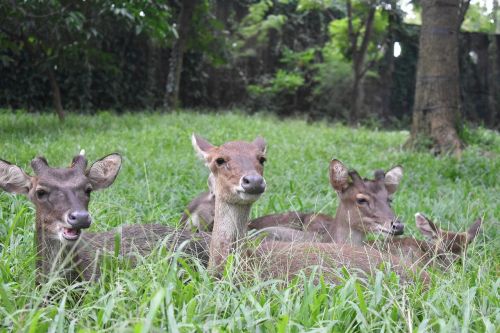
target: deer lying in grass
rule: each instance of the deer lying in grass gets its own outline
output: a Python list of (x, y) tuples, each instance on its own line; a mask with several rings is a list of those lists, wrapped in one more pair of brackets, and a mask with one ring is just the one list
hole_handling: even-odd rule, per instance
[(402, 257), (408, 261), (424, 266), (433, 265), (445, 269), (449, 268), (453, 262), (461, 258), (470, 243), (474, 240), (480, 229), (482, 223), (482, 219), (477, 219), (469, 228), (467, 232), (459, 233), (439, 229), (433, 222), (420, 213), (415, 214), (415, 221), (417, 226), (422, 233), (428, 240), (420, 240), (410, 237), (399, 237), (389, 238), (382, 242), (376, 241), (367, 242), (367, 244), (382, 250), (389, 252), (394, 255)]
[(214, 184), (214, 178), (211, 173), (208, 178), (208, 185), (209, 191), (202, 193), (190, 202), (186, 210), (181, 217), (180, 223), (186, 228), (191, 231), (212, 231), (213, 227), (215, 211), (215, 196), (213, 192)]
[[(266, 146), (264, 139), (258, 138), (251, 143), (238, 141), (226, 143), (217, 147), (194, 134), (192, 139), (194, 148), (203, 159), (213, 175), (213, 187), (215, 198), (215, 215), (210, 250), (209, 268), (218, 273), (222, 271), (230, 254), (239, 248), (246, 233), (248, 218), (252, 204), (257, 200), (265, 190), (266, 183), (263, 176)], [(287, 278), (295, 275), (300, 271), (316, 265), (327, 273), (346, 267), (352, 270), (359, 270), (369, 275), (375, 268), (385, 262), (389, 262), (396, 273), (406, 280), (410, 279), (407, 271), (408, 266), (398, 258), (366, 247), (355, 247), (348, 244), (324, 243), (293, 243), (265, 241), (256, 248), (245, 252), (250, 263), (264, 264), (261, 275), (265, 277), (282, 277)], [(336, 280), (336, 274), (332, 273), (325, 276), (328, 280)], [(422, 271), (422, 279), (427, 282), (427, 275)]]
[[(69, 168), (51, 168), (43, 157), (35, 158), (31, 163), (35, 176), (29, 176), (20, 167), (0, 159), (0, 187), (8, 192), (26, 195), (36, 206), (36, 220), (35, 241), (37, 253), (37, 274), (36, 278), (37, 284), (44, 282), (51, 273), (56, 272), (70, 281), (83, 277), (86, 280), (91, 280), (99, 277), (99, 257), (102, 252), (113, 251), (116, 243), (116, 235), (118, 234), (121, 247), (120, 254), (133, 260), (134, 256), (147, 254), (162, 240), (166, 238), (167, 245), (173, 248), (184, 241), (192, 238), (192, 234), (185, 232), (178, 232), (166, 226), (155, 224), (127, 225), (108, 232), (93, 233), (81, 232), (90, 227), (92, 220), (88, 210), (91, 192), (109, 187), (114, 181), (121, 167), (121, 157), (117, 154), (111, 154), (97, 161), (87, 170), (87, 161), (82, 153), (74, 158)], [(207, 253), (203, 253), (203, 240), (187, 244), (185, 251), (200, 257), (202, 261), (207, 261)]]
[[(397, 219), (390, 205), (391, 197), (397, 189), (403, 174), (403, 168), (396, 166), (385, 173), (381, 170), (376, 171), (374, 180), (363, 180), (356, 171), (349, 171), (339, 160), (332, 160), (330, 164), (330, 183), (339, 195), (340, 203), (335, 217), (314, 213), (289, 212), (264, 216), (250, 221), (249, 229), (263, 230), (271, 239), (283, 241), (305, 241), (328, 242), (334, 241), (340, 243), (348, 242), (354, 245), (362, 245), (368, 233), (381, 233), (387, 235), (402, 235), (405, 226)], [(203, 193), (190, 203), (187, 210), (191, 214), (184, 214), (182, 221), (192, 228), (202, 230), (210, 230), (213, 225), (213, 220), (215, 204), (215, 196), (213, 192), (213, 175), (208, 176), (210, 192)]]
[[(403, 174), (403, 167), (397, 166), (384, 173), (381, 169), (376, 171), (374, 180), (362, 179), (356, 171), (350, 171), (339, 161), (335, 159), (330, 162), (330, 183), (338, 194), (340, 201), (335, 217), (322, 214), (310, 213), (290, 212), (265, 216), (252, 220), (249, 225), (249, 229), (262, 229), (270, 233), (276, 240), (289, 241), (315, 240), (325, 242), (350, 243), (354, 245), (362, 245), (368, 233), (376, 233), (388, 236), (403, 234), (404, 226), (396, 217), (391, 206), (391, 197), (396, 191)], [(307, 232), (301, 233), (294, 230)]]

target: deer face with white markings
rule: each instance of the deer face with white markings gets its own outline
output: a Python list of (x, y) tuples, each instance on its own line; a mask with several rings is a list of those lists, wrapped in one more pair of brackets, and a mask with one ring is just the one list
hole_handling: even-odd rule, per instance
[(92, 221), (88, 208), (91, 192), (108, 187), (113, 183), (120, 169), (121, 163), (121, 157), (117, 154), (111, 154), (95, 162), (87, 171), (87, 160), (82, 154), (74, 157), (71, 166), (67, 168), (51, 168), (44, 157), (37, 157), (30, 163), (34, 172), (34, 176), (30, 176), (19, 167), (4, 160), (0, 160), (0, 187), (8, 192), (27, 195), (36, 207), (36, 232), (44, 238), (66, 242), (73, 242), (79, 239), (82, 230), (90, 227)]
[(229, 142), (219, 146), (214, 146), (205, 140), (196, 135), (193, 135), (192, 142), (195, 149), (204, 160), (211, 173), (209, 180), (211, 180), (211, 191), (221, 200), (233, 204), (250, 204), (256, 201), (264, 192), (266, 188), (266, 184), (263, 174), (264, 169), (266, 146), (265, 140), (259, 137), (252, 142), (236, 141)]
[(337, 192), (340, 199), (340, 203), (337, 214), (337, 219), (348, 222), (350, 228), (364, 234), (368, 232), (379, 233), (390, 235), (399, 235), (403, 234), (404, 226), (396, 217), (391, 206), (391, 195), (396, 191), (403, 174), (403, 169), (399, 166), (394, 167), (386, 172), (379, 170), (375, 171), (375, 180), (362, 179), (356, 171), (349, 171), (339, 160), (332, 160), (330, 164), (330, 181), (332, 186)]

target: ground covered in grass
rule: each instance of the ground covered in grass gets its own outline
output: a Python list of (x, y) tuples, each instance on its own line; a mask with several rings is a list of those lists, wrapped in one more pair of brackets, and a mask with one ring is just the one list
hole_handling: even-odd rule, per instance
[(247, 331), (280, 332), (316, 331), (335, 332), (400, 331), (497, 332), (500, 325), (499, 289), (500, 245), (498, 234), (498, 222), (500, 218), (500, 137), (497, 133), (481, 129), (469, 130), (467, 134), (471, 142), (460, 160), (449, 157), (436, 158), (428, 153), (406, 152), (401, 148), (409, 133), (350, 128), (326, 123), (309, 124), (300, 120), (279, 121), (269, 116), (248, 116), (230, 112), (213, 115), (186, 112), (170, 114), (127, 114), (119, 116), (107, 112), (94, 116), (70, 115), (63, 125), (52, 115), (35, 115), (0, 111), (0, 158), (16, 163), (30, 172), (29, 161), (36, 155), (44, 155), (52, 166), (66, 166), (82, 147), (91, 161), (113, 152), (120, 152), (124, 158), (123, 169), (111, 189), (93, 194), (90, 210), (93, 215), (92, 231), (105, 230), (126, 223), (157, 222), (176, 226), (186, 204), (206, 187), (207, 171), (192, 149), (189, 135), (194, 131), (216, 144), (235, 139), (251, 140), (261, 134), (268, 142), (268, 160), (265, 173), (268, 189), (263, 198), (254, 205), (253, 217), (289, 210), (318, 211), (334, 215), (337, 198), (327, 181), (329, 160), (336, 157), (365, 177), (371, 177), (376, 168), (387, 169), (398, 164), (405, 168), (403, 182), (394, 199), (394, 210), (406, 224), (406, 233), (420, 237), (414, 226), (414, 214), (419, 211), (432, 218), (444, 228), (463, 231), (478, 216), (485, 217), (484, 230), (468, 253), (465, 262), (446, 273), (432, 271), (432, 286), (426, 293), (412, 286), (399, 286), (391, 274), (379, 274), (366, 284), (354, 278), (348, 278), (343, 285), (313, 284), (308, 277), (299, 278), (286, 288), (276, 281), (254, 281), (244, 285), (235, 283), (229, 278), (214, 281), (206, 271), (186, 264), (170, 265), (173, 255), (161, 250), (144, 259), (141, 266), (130, 268), (117, 262), (110, 263), (99, 283), (65, 286), (52, 301), (46, 302), (48, 288), (34, 288), (34, 208), (25, 198), (0, 192), (0, 331), (126, 331), (143, 332), (161, 330), (188, 332), (193, 331)]

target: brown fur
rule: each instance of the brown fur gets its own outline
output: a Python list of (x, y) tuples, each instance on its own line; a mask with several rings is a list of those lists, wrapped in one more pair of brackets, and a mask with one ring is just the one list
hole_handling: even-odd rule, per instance
[(263, 277), (270, 278), (279, 278), (288, 280), (304, 270), (308, 275), (315, 266), (322, 273), (326, 281), (335, 282), (340, 282), (338, 273), (345, 267), (350, 273), (357, 273), (365, 277), (373, 274), (376, 269), (380, 269), (383, 263), (390, 264), (393, 271), (404, 281), (408, 282), (414, 280), (417, 275), (426, 285), (430, 281), (427, 274), (397, 257), (366, 247), (361, 247), (335, 243), (297, 243), (265, 241), (256, 249), (254, 255), (262, 260), (258, 261)]
[(215, 211), (215, 199), (213, 194), (209, 192), (203, 192), (197, 197), (191, 201), (186, 210), (183, 214), (180, 221), (181, 225), (182, 225), (189, 230), (194, 231), (212, 231), (213, 227)]
[[(103, 252), (114, 252), (115, 234), (119, 233), (120, 247), (120, 255), (133, 259), (138, 255), (145, 255), (162, 241), (171, 249), (176, 250), (185, 240), (193, 240), (182, 248), (187, 253), (195, 255), (206, 264), (208, 260), (208, 235), (200, 234), (194, 238), (190, 232), (181, 232), (165, 226), (153, 224), (123, 226), (112, 231), (97, 233), (87, 233), (75, 228), (67, 222), (68, 212), (77, 210), (87, 211), (90, 198), (89, 189), (97, 190), (111, 186), (121, 166), (121, 158), (116, 154), (112, 154), (94, 163), (89, 170), (86, 170), (87, 161), (80, 155), (74, 158), (69, 168), (50, 168), (45, 158), (37, 158), (31, 163), (36, 176), (29, 176), (18, 167), (0, 159), (0, 187), (10, 192), (26, 194), (36, 207), (35, 240), (37, 252), (37, 284), (42, 284), (53, 272), (70, 281), (82, 278), (87, 280), (99, 277), (99, 259)], [(82, 232), (76, 240), (65, 239), (62, 232), (65, 228)]]
[[(332, 160), (330, 167), (330, 183), (339, 194), (340, 204), (335, 217), (317, 213), (289, 212), (268, 215), (249, 221), (248, 229), (267, 231), (271, 239), (285, 241), (309, 241), (313, 240), (324, 242), (349, 242), (356, 245), (362, 245), (369, 232), (392, 234), (391, 224), (397, 220), (390, 206), (390, 196), (396, 191), (400, 180), (397, 173), (393, 172), (397, 167), (390, 170), (386, 173), (380, 170), (376, 172), (378, 176), (373, 180), (362, 180), (355, 171), (348, 172), (344, 165), (337, 160)], [(215, 196), (210, 196), (209, 192), (204, 192), (189, 203), (187, 210), (188, 214), (183, 215), (181, 222), (189, 226), (194, 230), (212, 231), (215, 211)], [(369, 201), (369, 207), (356, 203), (359, 195)], [(290, 228), (295, 230), (288, 230), (284, 227)], [(207, 222), (202, 224), (197, 221)]]
[[(396, 257), (371, 249), (362, 247), (354, 247), (347, 244), (317, 243), (289, 243), (269, 241), (264, 241), (254, 251), (248, 250), (246, 258), (251, 265), (263, 265), (261, 272), (264, 278), (272, 277), (283, 278), (293, 277), (302, 270), (308, 270), (312, 266), (319, 266), (322, 271), (329, 272), (324, 276), (331, 281), (336, 281), (337, 276), (333, 271), (346, 267), (352, 271), (359, 270), (365, 274), (369, 274), (384, 262), (389, 262), (394, 265), (394, 270), (405, 282), (410, 279), (407, 270), (416, 270)], [(215, 178), (215, 208), (214, 229), (210, 246), (210, 260), (209, 267), (214, 268), (216, 272), (220, 273), (227, 261), (229, 254), (236, 249), (241, 248), (238, 244), (244, 240), (248, 217), (253, 201), (242, 204), (237, 202), (237, 197), (233, 190), (235, 186), (234, 177), (219, 172), (213, 162), (217, 158), (213, 146), (199, 137), (193, 136), (193, 145), (196, 150), (200, 151)], [(233, 167), (233, 172), (241, 176), (243, 172), (254, 171), (249, 167), (256, 158), (258, 152), (250, 144), (245, 145), (230, 145), (235, 149), (225, 150), (225, 158), (231, 160), (233, 155), (238, 156), (240, 163), (237, 169)], [(429, 279), (423, 271), (421, 277), (426, 283)], [(248, 168), (241, 168), (244, 164)], [(225, 172), (231, 172), (228, 168)]]
[[(348, 172), (341, 162), (334, 159), (330, 165), (330, 179), (332, 187), (336, 190), (339, 196), (340, 203), (335, 217), (314, 213), (289, 212), (264, 216), (250, 221), (248, 229), (264, 229), (275, 226), (288, 227), (298, 230), (316, 234), (315, 240), (327, 242), (349, 242), (354, 245), (362, 245), (367, 233), (374, 232), (389, 235), (393, 232), (391, 228), (393, 223), (397, 221), (396, 217), (390, 205), (390, 197), (396, 190), (402, 174), (395, 173), (394, 170), (402, 169), (398, 167), (392, 169), (385, 173), (380, 170), (376, 171), (374, 180), (361, 179), (355, 171)], [(367, 201), (365, 203), (358, 203), (359, 198)], [(285, 236), (280, 239), (286, 241)], [(311, 237), (303, 237), (307, 239)]]
[(403, 258), (408, 261), (418, 264), (425, 267), (429, 265), (444, 269), (448, 269), (453, 263), (461, 258), (465, 252), (468, 246), (475, 238), (482, 224), (482, 220), (478, 219), (470, 226), (468, 232), (458, 233), (444, 230), (437, 228), (434, 223), (419, 212), (416, 216), (417, 225), (420, 230), (429, 240), (420, 240), (410, 237), (396, 237), (388, 239), (384, 242), (379, 242), (375, 241), (367, 242), (369, 246), (377, 248)]
[(102, 255), (113, 255), (115, 250), (115, 244), (120, 244), (119, 255), (124, 258), (128, 258), (134, 266), (137, 258), (150, 254), (153, 250), (161, 245), (165, 246), (172, 251), (182, 250), (182, 252), (198, 258), (205, 267), (208, 263), (208, 246), (211, 235), (204, 233), (193, 234), (185, 231), (180, 231), (167, 226), (156, 224), (138, 224), (136, 225), (126, 225), (109, 231), (95, 233), (83, 232), (80, 238), (77, 242), (66, 244), (53, 240), (42, 239), (38, 241), (39, 249), (39, 255), (37, 280), (39, 284), (44, 281), (52, 274), (57, 274), (70, 282), (80, 280), (95, 281), (101, 276), (100, 266)]
[(238, 244), (239, 240), (246, 236), (247, 224), (251, 206), (261, 195), (246, 194), (241, 187), (241, 181), (245, 176), (252, 175), (263, 176), (266, 146), (265, 141), (258, 137), (252, 142), (235, 141), (226, 143), (218, 147), (193, 134), (192, 140), (193, 146), (203, 159), (213, 175), (213, 189), (215, 197), (214, 220), (213, 232), (210, 247), (210, 254), (209, 267), (219, 269), (225, 260)]

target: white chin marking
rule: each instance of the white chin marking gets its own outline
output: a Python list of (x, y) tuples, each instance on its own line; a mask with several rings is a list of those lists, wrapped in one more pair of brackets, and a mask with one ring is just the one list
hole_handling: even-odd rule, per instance
[(261, 194), (250, 194), (242, 192), (240, 192), (238, 193), (241, 199), (245, 201), (256, 201), (259, 197), (260, 199)]

